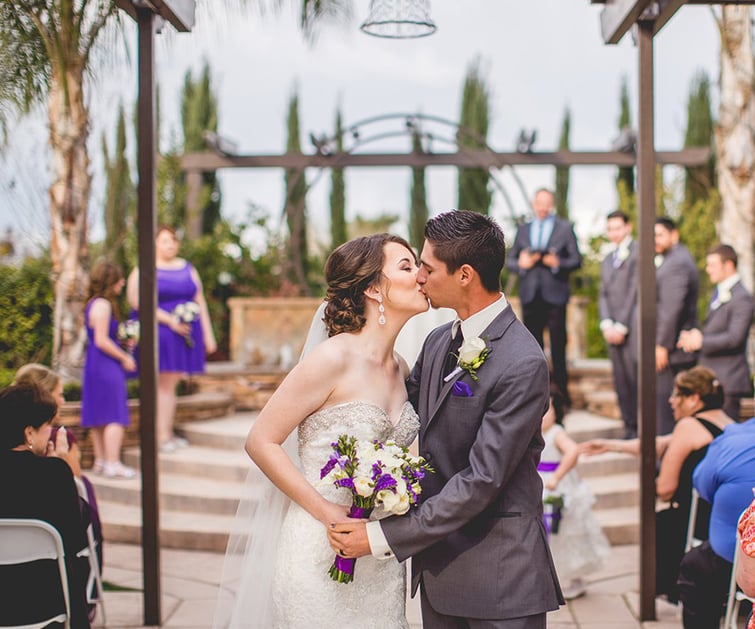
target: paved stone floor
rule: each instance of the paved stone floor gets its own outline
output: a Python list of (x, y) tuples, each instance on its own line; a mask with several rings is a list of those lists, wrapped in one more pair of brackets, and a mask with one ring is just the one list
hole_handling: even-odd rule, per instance
[[(638, 596), (637, 576), (638, 546), (617, 546), (601, 572), (591, 575), (587, 594), (583, 597), (573, 600), (556, 612), (549, 614), (547, 627), (555, 629), (637, 629), (642, 628), (679, 629), (681, 625), (680, 609), (662, 602), (657, 603), (657, 621), (641, 623), (637, 620)], [(163, 626), (173, 629), (204, 629), (211, 627), (217, 588), (222, 569), (222, 555), (207, 552), (164, 550), (161, 557)], [(120, 544), (106, 544), (104, 580), (118, 586), (141, 589), (141, 549), (135, 546)], [(142, 592), (107, 591), (105, 595), (105, 608), (107, 616), (107, 627), (143, 629)], [(412, 629), (422, 628), (417, 600), (409, 600), (406, 608)]]

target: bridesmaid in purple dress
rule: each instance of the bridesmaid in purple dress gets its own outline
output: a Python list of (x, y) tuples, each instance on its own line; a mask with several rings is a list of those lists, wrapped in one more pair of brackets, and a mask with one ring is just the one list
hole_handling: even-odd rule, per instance
[[(195, 268), (186, 260), (177, 256), (180, 242), (174, 229), (166, 226), (160, 226), (157, 233), (156, 244), (158, 347), (159, 366), (157, 412), (156, 421), (157, 439), (161, 452), (168, 453), (189, 444), (186, 440), (174, 434), (173, 428), (176, 403), (176, 386), (185, 374), (203, 373), (205, 365), (205, 355), (214, 353), (217, 347), (200, 278)], [(138, 267), (129, 275), (127, 293), (129, 303), (134, 310), (138, 310)]]
[(81, 426), (91, 428), (95, 460), (94, 472), (113, 478), (133, 478), (136, 474), (135, 470), (124, 465), (119, 458), (125, 430), (129, 422), (126, 383), (126, 373), (135, 369), (134, 358), (119, 345), (117, 336), (118, 324), (117, 314), (118, 310), (117, 296), (122, 292), (125, 283), (121, 269), (113, 263), (105, 261), (97, 264), (90, 275), (90, 299), (85, 310), (85, 319), (88, 339), (82, 383)]

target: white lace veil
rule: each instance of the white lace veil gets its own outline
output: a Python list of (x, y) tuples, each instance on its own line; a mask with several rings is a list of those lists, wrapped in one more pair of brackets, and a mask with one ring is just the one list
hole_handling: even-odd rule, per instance
[[(213, 629), (268, 629), (272, 626), (272, 581), (274, 573), (280, 529), (290, 503), (289, 499), (268, 480), (257, 466), (251, 463), (229, 539), (218, 596), (213, 625)], [(300, 360), (315, 346), (327, 338), (327, 331), (323, 320), (324, 302), (315, 313), (301, 356)], [(283, 448), (295, 464), (299, 465), (296, 430), (283, 443)]]

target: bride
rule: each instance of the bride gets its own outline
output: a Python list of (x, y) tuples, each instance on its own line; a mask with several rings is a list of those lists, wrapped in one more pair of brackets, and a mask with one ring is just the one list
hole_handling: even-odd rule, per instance
[[(404, 566), (392, 558), (383, 561), (368, 556), (358, 559), (353, 583), (343, 584), (332, 580), (327, 572), (335, 557), (326, 538), (326, 529), (331, 523), (345, 521), (351, 498), (349, 491), (320, 483), (320, 470), (333, 450), (331, 445), (342, 433), (366, 440), (393, 440), (405, 446), (413, 441), (420, 425), (416, 414), (407, 400), (405, 381), (409, 372), (406, 362), (394, 352), (394, 343), (401, 328), (413, 316), (428, 309), (428, 302), (417, 282), (417, 259), (406, 240), (385, 233), (351, 240), (333, 251), (324, 267), (328, 286), (323, 320), (328, 338), (314, 347), (288, 375), (253, 423), (246, 442), (247, 453), (277, 489), (265, 497), (257, 495), (255, 516), (228, 555), (240, 561), (235, 600), (227, 604), (224, 613), (216, 615), (216, 626), (239, 628), (330, 628), (333, 624), (361, 628), (406, 628)], [(288, 454), (283, 442), (297, 429), (299, 467)]]

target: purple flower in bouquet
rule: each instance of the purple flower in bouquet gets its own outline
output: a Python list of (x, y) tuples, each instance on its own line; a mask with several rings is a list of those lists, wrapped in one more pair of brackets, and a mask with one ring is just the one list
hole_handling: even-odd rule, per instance
[[(398, 515), (406, 513), (412, 505), (416, 504), (421, 490), (420, 482), (427, 472), (434, 471), (423, 458), (412, 456), (406, 448), (391, 441), (383, 442), (363, 442), (352, 436), (342, 435), (332, 444), (333, 452), (321, 470), (321, 482), (333, 484), (337, 487), (349, 489), (352, 495), (352, 503), (348, 517), (367, 518), (377, 506), (386, 512)], [(355, 559), (347, 559), (337, 556), (329, 571), (331, 578), (342, 583), (350, 583), (354, 577)]]

